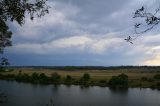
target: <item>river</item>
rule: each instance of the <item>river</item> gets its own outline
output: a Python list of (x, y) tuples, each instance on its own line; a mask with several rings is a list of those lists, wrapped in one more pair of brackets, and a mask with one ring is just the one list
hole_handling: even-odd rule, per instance
[(3, 92), (6, 97), (2, 97), (0, 98), (4, 101), (0, 103), (0, 106), (48, 106), (46, 105), (52, 103), (56, 106), (160, 106), (160, 90), (155, 90), (148, 88), (131, 88), (118, 90), (107, 88), (109, 87), (100, 87), (96, 86), (90, 87), (84, 87), (72, 85), (71, 86), (61, 85), (56, 85), (58, 86), (52, 85), (36, 85), (32, 84), (20, 83), (13, 81), (4, 81), (0, 80), (0, 91), (2, 94)]

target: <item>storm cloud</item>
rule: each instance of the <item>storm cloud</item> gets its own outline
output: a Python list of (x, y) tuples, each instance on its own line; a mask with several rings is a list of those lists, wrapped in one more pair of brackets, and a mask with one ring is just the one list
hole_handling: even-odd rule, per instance
[(158, 7), (158, 0), (123, 0), (119, 1), (115, 0), (54, 0), (49, 0), (47, 4), (51, 7), (50, 9), (50, 13), (41, 18), (36, 18), (35, 20), (31, 21), (27, 15), (26, 16), (25, 24), (21, 26), (14, 22), (12, 23), (8, 23), (10, 27), (13, 32), (13, 46), (9, 48), (5, 51), (5, 55), (10, 59), (12, 65), (63, 65), (95, 65), (99, 66), (122, 65), (159, 65), (160, 57), (159, 53), (160, 51), (160, 36), (158, 28), (159, 28), (159, 25), (154, 28), (153, 30), (146, 33), (141, 36), (136, 40), (135, 40), (133, 45), (128, 43), (123, 39), (130, 35), (134, 35), (134, 29), (133, 27), (136, 20), (132, 18), (135, 10), (139, 8), (143, 5), (149, 9), (153, 9)]

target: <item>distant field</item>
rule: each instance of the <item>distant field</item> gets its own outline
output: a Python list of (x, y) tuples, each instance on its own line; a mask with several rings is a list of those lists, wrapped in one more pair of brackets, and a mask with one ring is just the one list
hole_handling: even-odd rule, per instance
[(142, 78), (143, 77), (152, 78), (155, 74), (160, 73), (160, 72), (154, 71), (148, 71), (145, 69), (146, 70), (140, 69), (127, 69), (111, 70), (73, 70), (75, 71), (65, 70), (66, 71), (62, 70), (48, 69), (44, 69), (28, 68), (19, 68), (21, 69), (17, 68), (19, 69), (14, 69), (14, 71), (8, 72), (2, 72), (2, 74), (15, 74), (15, 75), (19, 73), (20, 69), (22, 73), (26, 73), (30, 75), (35, 72), (40, 73), (44, 73), (48, 76), (50, 76), (52, 73), (57, 72), (63, 79), (66, 75), (70, 75), (74, 78), (79, 78), (86, 72), (90, 74), (92, 80), (107, 80), (111, 78), (112, 76), (116, 76), (122, 73), (124, 73), (128, 75), (129, 79), (134, 80), (138, 80)]

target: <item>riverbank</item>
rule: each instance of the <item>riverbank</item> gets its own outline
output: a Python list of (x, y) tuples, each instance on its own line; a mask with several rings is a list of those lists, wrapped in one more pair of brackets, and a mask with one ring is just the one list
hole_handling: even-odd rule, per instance
[[(150, 88), (160, 88), (160, 80), (155, 78), (154, 79), (155, 75), (160, 74), (160, 72), (158, 71), (151, 71), (137, 70), (139, 71), (133, 70), (127, 70), (129, 69), (123, 70), (80, 70), (70, 71), (58, 70), (40, 69), (35, 69), (29, 68), (31, 69), (15, 69), (11, 71), (5, 72), (0, 72), (0, 79), (3, 80), (10, 80), (20, 82), (30, 83), (41, 84), (60, 84), (73, 85), (92, 86), (110, 86), (109, 82), (112, 78), (113, 76), (117, 76), (123, 73), (128, 76), (128, 82), (127, 87), (131, 87)], [(84, 75), (86, 72), (89, 76), (89, 78), (85, 78)], [(118, 84), (118, 86), (120, 85), (121, 87), (121, 84)]]

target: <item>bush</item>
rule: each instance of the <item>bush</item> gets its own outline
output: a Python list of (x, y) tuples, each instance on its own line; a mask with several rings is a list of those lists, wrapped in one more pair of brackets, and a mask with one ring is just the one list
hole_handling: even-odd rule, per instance
[(65, 81), (69, 81), (73, 79), (72, 78), (70, 75), (67, 75), (65, 79), (67, 80)]
[(60, 80), (61, 76), (56, 72), (55, 72), (51, 74), (51, 80), (55, 82)]
[(83, 80), (87, 81), (91, 78), (90, 77), (89, 73), (84, 73), (82, 77)]
[(70, 75), (67, 75), (65, 79), (65, 84), (70, 85), (72, 83), (73, 79)]
[(100, 80), (99, 83), (102, 83), (107, 84), (107, 81), (105, 80)]
[(157, 82), (156, 84), (159, 88), (160, 86), (160, 82)]
[(39, 76), (39, 78), (44, 80), (48, 78), (44, 73), (41, 73)]
[(10, 72), (14, 71), (14, 69), (8, 69), (8, 72)]
[(143, 81), (147, 81), (149, 79), (146, 77), (142, 77), (141, 80)]
[(29, 82), (30, 80), (30, 76), (28, 74), (24, 73), (21, 78), (21, 80), (25, 82)]
[(155, 76), (154, 74), (154, 79), (160, 80), (160, 74), (156, 74)]
[(1, 67), (0, 68), (0, 72), (5, 72), (5, 68)]
[(31, 76), (33, 80), (38, 80), (39, 78), (39, 74), (35, 72), (34, 73), (33, 72)]
[(120, 74), (119, 76), (112, 76), (112, 77), (109, 81), (109, 85), (112, 86), (128, 86), (128, 76), (124, 74)]
[(49, 78), (43, 73), (42, 72), (39, 76), (39, 82), (43, 84), (49, 83)]

